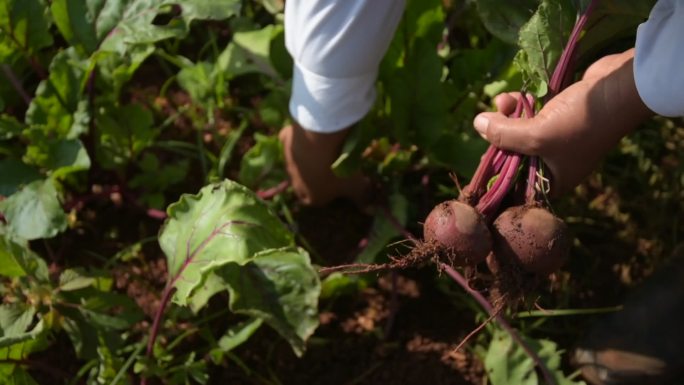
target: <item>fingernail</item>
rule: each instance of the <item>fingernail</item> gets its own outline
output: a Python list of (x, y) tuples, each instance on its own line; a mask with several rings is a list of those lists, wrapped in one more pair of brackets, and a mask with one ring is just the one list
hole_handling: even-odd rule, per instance
[(487, 128), (489, 124), (489, 118), (488, 120), (485, 116), (479, 115), (475, 118), (473, 125), (474, 123), (474, 127), (478, 132), (484, 139), (487, 139), (486, 132), (487, 132)]

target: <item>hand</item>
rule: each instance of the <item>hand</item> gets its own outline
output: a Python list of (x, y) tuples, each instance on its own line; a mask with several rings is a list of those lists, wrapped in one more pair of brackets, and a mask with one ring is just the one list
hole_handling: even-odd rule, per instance
[(331, 166), (339, 155), (342, 146), (350, 129), (328, 134), (322, 134), (306, 130), (296, 124), (282, 128), (279, 136), (283, 145), (287, 171), (291, 179), (293, 188), (302, 203), (306, 205), (321, 206), (326, 204), (339, 197), (346, 197), (361, 205), (367, 197), (369, 188), (369, 181), (360, 175), (353, 176), (348, 178), (339, 178), (333, 173)]
[(630, 50), (620, 54), (606, 56), (589, 67), (581, 81), (572, 85), (549, 101), (533, 119), (515, 119), (506, 117), (515, 109), (516, 94), (500, 94), (494, 100), (499, 112), (484, 112), (475, 117), (474, 126), (481, 136), (497, 147), (529, 155), (539, 155), (548, 167), (552, 177), (551, 194), (556, 196), (573, 188), (595, 169), (601, 158), (615, 146), (623, 136), (627, 135), (652, 114), (640, 99), (635, 85), (632, 65), (634, 52)]

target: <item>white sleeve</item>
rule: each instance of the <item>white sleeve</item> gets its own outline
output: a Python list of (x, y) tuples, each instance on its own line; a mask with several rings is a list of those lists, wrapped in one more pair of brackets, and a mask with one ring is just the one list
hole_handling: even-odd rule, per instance
[(684, 116), (684, 1), (678, 0), (658, 0), (651, 12), (648, 20), (639, 26), (635, 45), (634, 74), (637, 89), (641, 98), (650, 109), (660, 115), (667, 116)]
[(375, 83), (379, 64), (390, 43), (403, 12), (405, 0), (287, 0), (285, 6), (285, 38), (287, 47), (294, 60), (294, 69), (292, 91), (289, 107), (292, 117), (305, 129), (325, 133), (339, 131), (357, 122), (368, 112), (375, 100)]

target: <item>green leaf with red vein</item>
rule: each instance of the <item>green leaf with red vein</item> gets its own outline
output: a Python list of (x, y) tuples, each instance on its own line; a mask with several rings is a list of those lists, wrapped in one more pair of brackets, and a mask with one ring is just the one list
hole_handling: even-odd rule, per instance
[(169, 218), (163, 228), (159, 238), (160, 245), (167, 258), (169, 277), (168, 285), (174, 286), (177, 290), (173, 300), (178, 304), (186, 305), (190, 296), (204, 282), (207, 275), (217, 268), (230, 263), (247, 264), (255, 254), (267, 249), (284, 247), (293, 245), (293, 237), (286, 227), (252, 191), (230, 180), (205, 186), (197, 195), (183, 195), (179, 201), (169, 206), (167, 210)]

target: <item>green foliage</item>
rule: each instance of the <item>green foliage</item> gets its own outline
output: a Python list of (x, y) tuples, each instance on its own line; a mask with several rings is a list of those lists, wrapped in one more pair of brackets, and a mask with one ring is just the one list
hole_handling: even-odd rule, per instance
[[(25, 244), (11, 239), (5, 234), (0, 240), (0, 276), (13, 278), (15, 285), (0, 288), (5, 301), (0, 307), (0, 355), (5, 360), (0, 365), (0, 372), (12, 381), (24, 381), (29, 384), (31, 380), (16, 362), (27, 359), (30, 354), (48, 348), (51, 335), (63, 329), (70, 337), (78, 355), (82, 357), (92, 357), (122, 345), (120, 334), (140, 320), (140, 312), (131, 299), (123, 295), (111, 292), (111, 278), (105, 275), (86, 271), (82, 269), (66, 269), (57, 277), (49, 277), (46, 263)], [(111, 372), (115, 359), (110, 356), (110, 363), (104, 362), (95, 371)]]
[(9, 62), (12, 55), (17, 52), (21, 52), (27, 55), (33, 54), (40, 49), (52, 45), (53, 39), (49, 31), (51, 18), (44, 0), (7, 0), (0, 3), (0, 62)]
[[(97, 23), (96, 20), (90, 20), (91, 25), (103, 25), (99, 28), (98, 39), (100, 43), (99, 50), (115, 52), (123, 56), (128, 55), (135, 46), (152, 44), (169, 38), (182, 38), (188, 33), (191, 22), (198, 19), (207, 19), (220, 20), (235, 15), (240, 9), (240, 1), (232, 0), (223, 0), (217, 1), (205, 0), (183, 1), (161, 0), (131, 0), (123, 2), (111, 0), (100, 0), (97, 8), (101, 9), (100, 14), (101, 22)], [(173, 5), (178, 5), (180, 9), (180, 17), (174, 17), (167, 25), (156, 25), (153, 21), (159, 14), (174, 13)], [(79, 24), (84, 23), (80, 19)]]
[(145, 192), (141, 197), (142, 201), (149, 206), (154, 208), (161, 209), (165, 206), (166, 201), (163, 194), (171, 186), (182, 182), (187, 176), (189, 169), (189, 162), (186, 160), (182, 160), (176, 163), (162, 165), (156, 156), (151, 153), (145, 153), (139, 163), (141, 173), (132, 178), (129, 183), (130, 188), (140, 189)]
[[(516, 344), (507, 332), (502, 330), (496, 330), (493, 336), (484, 360), (484, 365), (489, 379), (493, 385), (517, 384), (524, 385), (535, 385), (544, 383), (543, 377), (535, 370), (535, 363), (523, 349), (523, 348)], [(557, 344), (551, 341), (542, 339), (540, 340), (526, 339), (526, 343), (537, 353), (540, 359), (553, 375), (554, 379), (558, 385), (585, 385), (582, 381), (576, 382), (565, 377), (560, 369), (562, 351), (557, 351)]]
[(514, 44), (518, 43), (518, 35), (522, 26), (528, 22), (541, 1), (537, 0), (520, 0), (503, 2), (494, 0), (477, 0), (477, 6), (479, 15), (482, 20), (484, 25), (494, 36), (503, 41), (510, 44)]
[(82, 95), (86, 79), (87, 63), (79, 57), (74, 49), (68, 49), (57, 54), (53, 59), (49, 69), (49, 77), (40, 83), (36, 92), (36, 96), (32, 101), (26, 113), (26, 123), (33, 126), (40, 126), (45, 133), (54, 137), (68, 139), (73, 139), (88, 131), (89, 116), (87, 112), (87, 102)]
[(0, 195), (8, 196), (13, 194), (17, 191), (21, 189), (23, 185), (27, 184), (40, 178), (40, 173), (34, 168), (16, 159), (9, 158), (7, 159), (0, 160), (0, 174), (4, 177), (0, 181)]
[[(393, 239), (400, 235), (396, 227), (381, 209), (375, 215), (371, 229), (368, 243), (355, 259), (360, 263), (370, 263), (375, 261), (378, 256), (382, 255), (382, 252)], [(395, 190), (388, 198), (388, 207), (393, 217), (397, 219), (402, 226), (405, 226), (407, 221), (408, 203), (405, 197)]]
[(0, 140), (7, 140), (19, 136), (24, 127), (17, 119), (9, 115), (1, 114), (0, 117)]
[(0, 212), (3, 212), (8, 222), (7, 228), (13, 234), (18, 237), (29, 240), (53, 237), (66, 228), (67, 224), (66, 217), (59, 201), (58, 193), (54, 181), (49, 180), (38, 180), (30, 183), (4, 201), (0, 201)]
[(234, 182), (226, 181), (206, 186), (196, 195), (183, 195), (179, 201), (169, 206), (167, 210), (169, 218), (159, 237), (159, 243), (168, 260), (169, 282), (177, 288), (174, 299), (178, 304), (185, 305), (195, 289), (202, 283), (204, 277), (216, 268), (231, 262), (246, 264), (254, 254), (265, 249), (282, 247), (291, 245), (293, 241), (290, 233), (274, 214), (248, 189)]
[(544, 0), (529, 21), (520, 29), (518, 42), (520, 49), (515, 61), (522, 73), (528, 89), (538, 97), (544, 96), (547, 92), (552, 73), (564, 48), (576, 19), (576, 12), (571, 1), (556, 1)]
[(601, 50), (620, 40), (627, 40), (626, 44), (624, 48), (628, 48), (634, 44), (633, 36), (638, 25), (647, 19), (651, 9), (656, 2), (653, 0), (634, 0), (629, 2), (610, 0), (603, 0), (598, 2), (588, 25), (586, 35), (582, 38), (582, 42), (579, 47), (579, 57), (593, 57)]
[(302, 354), (305, 342), (317, 325), (317, 306), (320, 284), (316, 273), (311, 266), (308, 255), (304, 250), (287, 247), (293, 244), (292, 236), (274, 214), (248, 189), (234, 182), (228, 180), (207, 186), (194, 196), (184, 195), (181, 200), (168, 208), (169, 218), (159, 237), (161, 247), (167, 257), (169, 269), (169, 285), (176, 287), (174, 302), (185, 306), (200, 284), (211, 295), (225, 289), (230, 293), (230, 307), (232, 311), (260, 318), (275, 329), (288, 340), (297, 354)]
[(222, 356), (248, 340), (259, 328), (263, 322), (262, 318), (254, 317), (246, 321), (237, 324), (228, 328), (224, 335), (220, 338), (215, 349), (212, 350), (212, 357), (218, 362)]
[(48, 281), (48, 271), (47, 266), (43, 260), (36, 254), (29, 249), (26, 244), (23, 244), (16, 240), (11, 238), (8, 234), (3, 234), (0, 238), (0, 275), (11, 278), (29, 276), (34, 277), (40, 281)]
[(281, 249), (271, 249), (255, 254), (248, 263), (242, 266), (234, 262), (222, 267), (218, 273), (226, 282), (230, 296), (230, 310), (260, 318), (279, 332), (290, 344), (297, 355), (303, 355), (306, 341), (318, 326), (317, 304), (320, 291), (320, 284), (317, 272), (312, 268), (307, 251), (297, 248), (285, 248)]
[(414, 144), (426, 149), (435, 142), (439, 134), (446, 126), (447, 109), (442, 81), (442, 61), (435, 48), (442, 38), (443, 11), (439, 1), (413, 1), (408, 3), (405, 17), (401, 24), (382, 65), (381, 78), (387, 90), (389, 107), (393, 125), (393, 134), (402, 145), (407, 146)]
[(239, 176), (240, 182), (246, 186), (254, 189), (260, 186), (273, 186), (286, 177), (283, 171), (284, 157), (281, 143), (277, 136), (267, 136), (256, 132), (255, 137), (256, 144), (243, 156), (240, 167)]
[(152, 145), (160, 130), (153, 126), (153, 116), (150, 111), (139, 105), (132, 104), (120, 106), (107, 104), (101, 107), (95, 118), (98, 129), (98, 141), (96, 149), (96, 154), (98, 162), (102, 167), (115, 170), (125, 167), (131, 160), (135, 160), (143, 150)]

